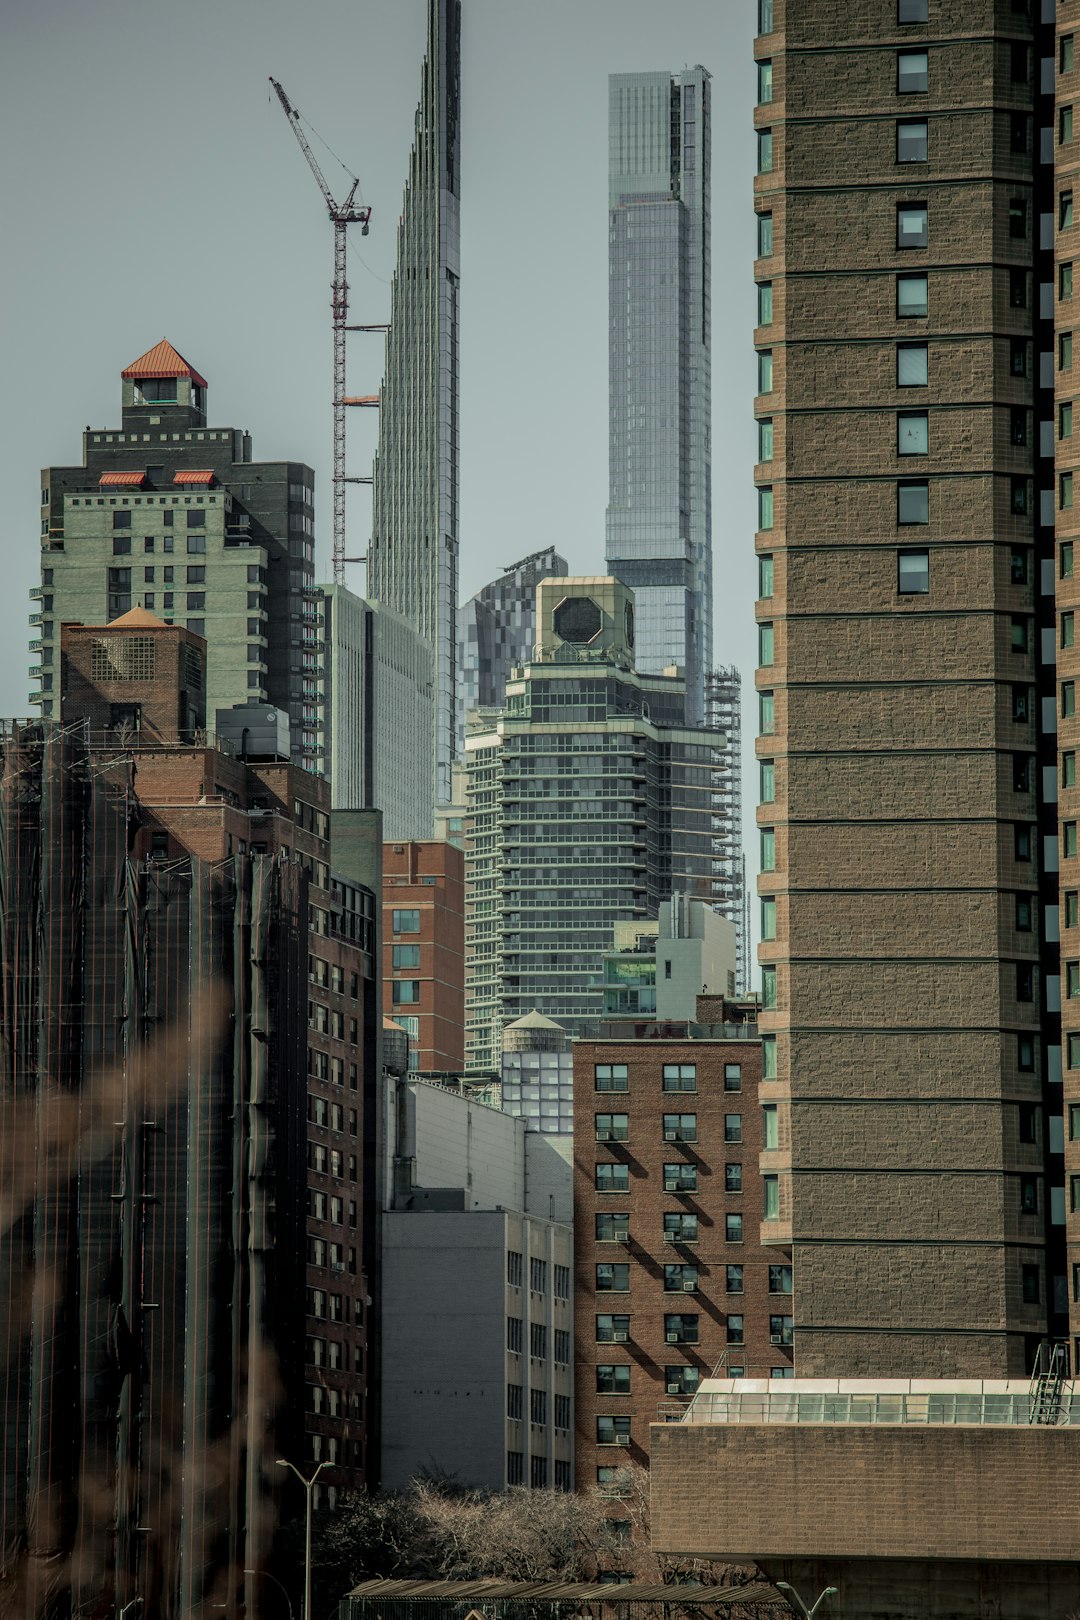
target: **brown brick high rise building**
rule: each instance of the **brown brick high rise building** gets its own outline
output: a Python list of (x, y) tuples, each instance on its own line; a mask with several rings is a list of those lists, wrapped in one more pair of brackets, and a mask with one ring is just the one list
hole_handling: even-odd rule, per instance
[(679, 1418), (701, 1382), (722, 1364), (721, 1376), (789, 1377), (792, 1369), (791, 1264), (761, 1241), (762, 1220), (775, 1205), (775, 1180), (768, 1186), (757, 1168), (764, 1147), (776, 1137), (777, 1108), (760, 1087), (761, 1049), (755, 1024), (715, 1028), (731, 1038), (665, 1038), (662, 1025), (649, 1032), (655, 1038), (578, 1040), (574, 1048), (574, 1151), (576, 1466), (579, 1489), (612, 1483), (626, 1462), (648, 1463), (650, 1426), (660, 1414)]
[(464, 1065), (464, 856), (460, 847), (437, 839), (383, 843), (383, 960), (384, 1002), (387, 1011), (409, 1034), (409, 1070), (425, 1074), (460, 1073)]
[(777, 1100), (780, 1148), (762, 1166), (778, 1176), (780, 1220), (761, 1235), (793, 1262), (796, 1373), (1000, 1377), (1025, 1371), (1039, 1337), (1066, 1333), (1058, 921), (1078, 958), (1074, 820), (1066, 822), (1062, 872), (1075, 878), (1058, 916), (1057, 780), (1069, 815), (1070, 752), (1058, 762), (1054, 728), (1074, 726), (1071, 684), (1058, 692), (1053, 659), (1074, 660), (1071, 612), (1055, 625), (1055, 579), (1067, 611), (1073, 586), (1071, 448), (1073, 206), (1067, 167), (1053, 181), (1054, 148), (1072, 153), (1073, 4), (1057, 6), (1059, 39), (1028, 0), (976, 0), (959, 10), (938, 0), (761, 0), (758, 57), (758, 326), (761, 915), (765, 1092)]

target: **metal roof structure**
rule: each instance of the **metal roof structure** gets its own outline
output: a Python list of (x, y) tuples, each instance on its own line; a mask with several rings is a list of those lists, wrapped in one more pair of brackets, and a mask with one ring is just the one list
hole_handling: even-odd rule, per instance
[(497, 1579), (466, 1580), (375, 1579), (362, 1583), (347, 1593), (345, 1602), (407, 1601), (475, 1604), (483, 1602), (574, 1603), (645, 1602), (684, 1607), (730, 1607), (736, 1604), (758, 1603), (789, 1611), (788, 1602), (776, 1588), (763, 1580), (739, 1586), (709, 1587), (691, 1583), (672, 1584), (631, 1582), (618, 1585), (580, 1582), (510, 1582)]
[(207, 387), (206, 381), (165, 338), (121, 371), (121, 378), (136, 378), (140, 377), (159, 378), (185, 376), (190, 377), (198, 386)]

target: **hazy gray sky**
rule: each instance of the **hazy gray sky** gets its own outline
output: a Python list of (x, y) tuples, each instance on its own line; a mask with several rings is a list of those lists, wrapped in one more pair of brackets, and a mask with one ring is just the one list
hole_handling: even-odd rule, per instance
[[(208, 378), (212, 424), (250, 429), (256, 457), (303, 459), (317, 470), (319, 557), (327, 570), (330, 540), (330, 227), (320, 195), (266, 80), (273, 74), (324, 139), (358, 175), (374, 214), (370, 236), (352, 240), (350, 284), (354, 320), (383, 321), (424, 46), (425, 0), (6, 0), (0, 61), (0, 195), (3, 199), (3, 504), (8, 587), (0, 601), (0, 714), (27, 713), (27, 587), (38, 581), (39, 466), (79, 460), (83, 426), (118, 423), (120, 369), (164, 335)], [(713, 490), (717, 660), (741, 665), (745, 686), (747, 824), (756, 792), (752, 761), (753, 569), (753, 0), (463, 0), (461, 587), (467, 595), (516, 558), (554, 540), (578, 572), (601, 571), (607, 486), (607, 74), (701, 63), (713, 74)], [(355, 337), (350, 352), (350, 391), (374, 392), (382, 374), (381, 338)], [(351, 551), (365, 548), (370, 498), (361, 489), (350, 504)], [(373, 435), (355, 423), (351, 471), (367, 472)], [(316, 146), (332, 188), (346, 178), (331, 156)]]

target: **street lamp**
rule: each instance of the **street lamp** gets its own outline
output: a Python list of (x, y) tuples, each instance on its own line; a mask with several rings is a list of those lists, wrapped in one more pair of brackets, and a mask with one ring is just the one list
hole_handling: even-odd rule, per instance
[(289, 1615), (289, 1620), (293, 1620), (293, 1612), (291, 1606), (291, 1601), (287, 1590), (281, 1582), (267, 1572), (246, 1568), (242, 1573), (260, 1578), (270, 1580), (282, 1591), (286, 1601)]
[(305, 1566), (304, 1600), (302, 1620), (310, 1620), (311, 1612), (311, 1539), (313, 1487), (320, 1471), (328, 1464), (328, 1459), (319, 1462), (310, 1479), (306, 1479), (294, 1465), (286, 1459), (278, 1458), (275, 1465), (290, 1469), (304, 1487), (306, 1495)]
[(790, 1583), (783, 1581), (775, 1581), (776, 1588), (789, 1593), (794, 1601), (803, 1620), (812, 1620), (819, 1608), (826, 1598), (837, 1594), (838, 1588), (831, 1586), (825, 1588), (814, 1603), (812, 1608), (808, 1609), (802, 1597)]

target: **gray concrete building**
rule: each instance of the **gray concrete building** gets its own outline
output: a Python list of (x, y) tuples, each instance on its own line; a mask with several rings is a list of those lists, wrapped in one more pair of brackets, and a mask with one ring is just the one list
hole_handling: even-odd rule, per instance
[(503, 703), (507, 681), (514, 667), (530, 659), (535, 638), (536, 585), (545, 577), (567, 575), (567, 562), (552, 546), (517, 561), (458, 608), (458, 754), (463, 751), (467, 712), (480, 708), (499, 708)]
[(655, 72), (613, 75), (609, 82), (609, 499), (605, 558), (609, 571), (635, 589), (638, 614), (638, 668), (654, 674), (675, 663), (686, 673), (688, 721), (700, 724), (705, 718), (705, 679), (712, 662), (710, 223), (710, 75), (699, 65), (677, 73)]
[(399, 1489), (423, 1471), (445, 1472), (467, 1485), (501, 1489), (514, 1485), (572, 1489), (573, 1473), (571, 1237), (572, 1175), (568, 1154), (519, 1119), (444, 1087), (398, 1074), (388, 1080), (388, 1201), (382, 1217), (382, 1484)]
[(204, 636), (207, 642), (206, 720), (212, 725), (215, 711), (254, 701), (271, 704), (289, 715), (292, 760), (308, 769), (316, 768), (320, 735), (319, 606), (314, 591), (314, 473), (300, 462), (253, 462), (251, 438), (239, 429), (208, 427), (207, 380), (164, 339), (122, 371), (121, 427), (84, 430), (82, 464), (47, 466), (41, 477), (41, 584), (31, 592), (31, 676), (41, 683), (31, 697), (45, 719), (59, 714), (59, 636), (62, 623), (106, 624), (137, 606)]
[(613, 577), (544, 580), (538, 588), (535, 656), (508, 682), (505, 706), (496, 718), (482, 713), (466, 738), (466, 1065), (471, 1069), (497, 1069), (503, 1027), (534, 1009), (576, 1033), (601, 1014), (603, 962), (616, 922), (655, 917), (663, 900), (676, 889), (710, 899), (714, 880), (713, 823), (715, 790), (725, 768), (723, 734), (684, 723), (685, 685), (675, 677), (639, 674), (634, 668), (634, 592)]
[(428, 33), (416, 130), (398, 230), (397, 264), (392, 282), (390, 320), (374, 470), (372, 533), (368, 552), (367, 595), (397, 611), (433, 648), (435, 682), (435, 727), (432, 745), (435, 803), (448, 802), (455, 741), (458, 571), (459, 435), (459, 202), (460, 0), (428, 0)]
[(334, 808), (377, 808), (382, 811), (385, 840), (431, 838), (434, 828), (433, 779), (431, 767), (431, 743), (434, 707), (433, 655), (430, 644), (395, 611), (360, 597), (343, 586), (321, 587), (323, 619), (322, 768), (330, 777)]
[(613, 948), (604, 956), (603, 1009), (604, 1018), (636, 1017), (677, 1021), (696, 1021), (698, 994), (731, 997), (736, 993), (736, 926), (703, 901), (676, 893), (664, 902), (655, 921), (616, 923)]

